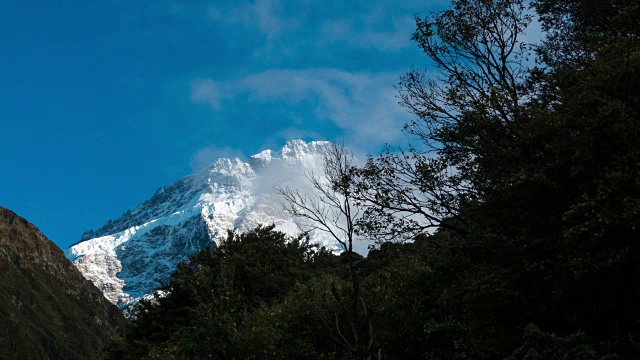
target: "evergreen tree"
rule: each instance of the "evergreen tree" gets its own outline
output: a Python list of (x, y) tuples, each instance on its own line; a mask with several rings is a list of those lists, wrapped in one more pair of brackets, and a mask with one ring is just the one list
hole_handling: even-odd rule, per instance
[[(141, 313), (115, 357), (143, 359), (223, 358), (228, 359), (350, 359), (376, 355), (370, 350), (379, 348), (385, 359), (638, 359), (640, 354), (640, 160), (640, 10), (636, 0), (537, 0), (532, 3), (546, 34), (541, 44), (533, 47), (520, 41), (532, 17), (522, 0), (454, 0), (451, 9), (418, 19), (414, 39), (440, 72), (438, 79), (412, 69), (398, 85), (401, 101), (417, 118), (405, 128), (421, 142), (406, 152), (389, 151), (368, 161), (362, 169), (342, 168), (327, 190), (360, 202), (367, 209), (341, 240), (347, 251), (341, 257), (311, 246), (304, 238), (292, 239), (268, 227), (244, 234), (231, 233), (215, 251), (207, 249), (180, 265), (155, 302), (143, 302)], [(384, 240), (412, 239), (408, 242), (384, 242), (364, 259), (355, 255), (350, 246), (358, 226), (364, 234)], [(348, 308), (346, 300), (360, 299), (367, 316)], [(344, 203), (338, 201), (337, 214), (344, 214)], [(356, 350), (344, 344), (360, 344)]]

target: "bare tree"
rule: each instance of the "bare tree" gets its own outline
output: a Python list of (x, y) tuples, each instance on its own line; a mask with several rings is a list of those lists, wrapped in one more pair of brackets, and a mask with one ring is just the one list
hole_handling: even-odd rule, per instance
[(525, 108), (533, 90), (527, 82), (530, 73), (527, 66), (531, 48), (521, 39), (531, 20), (523, 0), (452, 0), (452, 9), (439, 12), (424, 18), (416, 17), (416, 31), (412, 37), (434, 65), (428, 71), (412, 70), (402, 77), (397, 87), (400, 104), (416, 117), (404, 127), (405, 131), (417, 138), (420, 144), (406, 152), (390, 150), (372, 159), (358, 172), (358, 185), (355, 198), (368, 204), (359, 226), (371, 236), (386, 240), (405, 239), (442, 226), (465, 232), (471, 225), (476, 226), (468, 216), (460, 216), (463, 209), (482, 202), (485, 194), (497, 186), (494, 174), (503, 174), (506, 161), (519, 161), (518, 157), (508, 158), (495, 154), (512, 154), (512, 149), (519, 147), (516, 124), (527, 121)]
[(355, 221), (360, 215), (359, 209), (354, 205), (352, 195), (353, 186), (351, 174), (353, 170), (353, 156), (343, 145), (331, 144), (326, 150), (323, 157), (323, 174), (307, 172), (306, 177), (318, 194), (306, 194), (297, 189), (286, 187), (276, 188), (276, 192), (285, 198), (286, 202), (284, 206), (286, 212), (293, 216), (310, 220), (309, 230), (317, 230), (327, 233), (340, 244), (344, 251), (351, 253), (353, 249), (353, 244), (355, 233)]
[(387, 150), (383, 155), (371, 158), (363, 167), (354, 170), (357, 183), (353, 197), (359, 204), (363, 204), (363, 214), (357, 221), (358, 232), (374, 238), (378, 241), (400, 241), (413, 238), (437, 228), (447, 228), (464, 233), (465, 220), (457, 216), (463, 201), (467, 201), (475, 195), (475, 190), (461, 178), (459, 174), (442, 159), (431, 158), (420, 153)]
[(352, 352), (359, 354), (366, 359), (371, 358), (371, 350), (374, 340), (373, 320), (361, 291), (360, 280), (354, 265), (353, 243), (356, 237), (356, 222), (361, 215), (361, 211), (354, 199), (354, 183), (353, 178), (355, 170), (353, 154), (342, 145), (331, 143), (325, 151), (323, 159), (323, 174), (317, 174), (312, 172), (306, 173), (306, 177), (317, 194), (306, 194), (297, 189), (286, 187), (276, 188), (276, 192), (285, 198), (284, 209), (292, 216), (299, 217), (310, 221), (309, 230), (317, 230), (328, 234), (340, 244), (347, 256), (353, 293), (347, 304), (334, 285), (332, 293), (342, 313), (347, 314), (346, 318), (341, 318), (335, 310), (335, 329), (343, 345)]

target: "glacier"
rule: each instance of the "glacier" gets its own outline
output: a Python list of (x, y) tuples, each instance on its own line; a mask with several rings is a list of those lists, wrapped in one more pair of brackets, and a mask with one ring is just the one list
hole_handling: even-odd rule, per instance
[[(300, 219), (290, 217), (284, 210), (282, 204), (283, 199), (274, 192), (275, 187), (289, 187), (298, 189), (304, 193), (311, 194), (315, 191), (305, 177), (307, 173), (323, 174), (323, 155), (330, 142), (291, 140), (278, 152), (266, 150), (254, 155), (246, 163), (239, 159), (222, 158), (197, 173), (187, 176), (157, 190), (151, 198), (98, 229), (85, 232), (79, 241), (64, 252), (86, 278), (92, 281), (112, 303), (122, 307), (150, 294), (163, 282), (167, 280), (177, 263), (210, 244), (217, 244), (226, 237), (228, 230), (248, 231), (260, 224), (275, 224), (277, 229), (293, 236), (310, 227)], [(324, 233), (317, 231), (309, 233), (312, 240), (334, 251), (340, 251), (339, 244)]]

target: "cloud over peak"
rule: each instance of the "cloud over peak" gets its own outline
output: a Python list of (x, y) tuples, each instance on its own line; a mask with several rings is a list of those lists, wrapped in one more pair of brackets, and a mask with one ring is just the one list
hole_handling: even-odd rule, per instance
[(399, 73), (379, 73), (361, 72), (355, 73), (333, 68), (314, 68), (312, 69), (271, 69), (221, 81), (205, 78), (196, 80), (191, 83), (191, 99), (194, 103), (207, 104), (213, 111), (220, 111), (226, 106), (232, 106), (236, 98), (247, 97), (249, 102), (260, 105), (269, 104), (274, 107), (279, 106), (302, 105), (307, 108), (306, 119), (299, 125), (304, 126), (304, 122), (330, 121), (344, 131), (345, 135), (368, 142), (384, 142), (393, 141), (401, 135), (401, 127), (408, 119), (408, 115), (397, 103), (393, 86), (397, 81)]

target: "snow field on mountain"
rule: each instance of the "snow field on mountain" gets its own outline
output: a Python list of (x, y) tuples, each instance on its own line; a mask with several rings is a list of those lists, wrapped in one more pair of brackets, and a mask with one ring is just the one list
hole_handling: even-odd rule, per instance
[[(282, 204), (283, 199), (274, 193), (275, 187), (288, 186), (313, 195), (315, 191), (305, 176), (310, 173), (322, 175), (324, 150), (331, 143), (294, 140), (289, 142), (277, 153), (267, 149), (251, 157), (247, 163), (237, 159), (220, 159), (204, 170), (183, 178), (158, 190), (151, 198), (117, 219), (109, 222), (96, 231), (90, 231), (83, 235), (83, 240), (65, 251), (66, 255), (78, 267), (85, 277), (93, 281), (113, 303), (123, 306), (152, 292), (160, 284), (156, 281), (165, 281), (178, 263), (211, 243), (217, 243), (226, 236), (228, 230), (248, 231), (261, 224), (276, 224), (276, 229), (295, 236), (310, 226), (300, 219), (290, 217), (284, 210)], [(333, 250), (340, 250), (336, 242), (325, 234), (316, 230), (310, 233), (312, 240)]]

